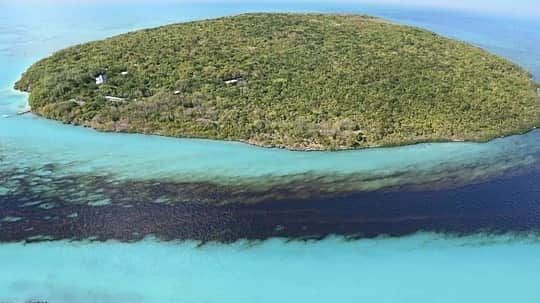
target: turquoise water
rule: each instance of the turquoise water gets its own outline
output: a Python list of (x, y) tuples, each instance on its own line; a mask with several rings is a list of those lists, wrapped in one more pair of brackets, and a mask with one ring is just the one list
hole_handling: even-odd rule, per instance
[(242, 241), (228, 246), (209, 245), (198, 249), (194, 243), (161, 243), (149, 240), (128, 245), (111, 242), (96, 244), (69, 243), (7, 244), (0, 249), (0, 260), (11, 260), (3, 263), (0, 278), (3, 300), (21, 302), (28, 298), (46, 300), (51, 302), (308, 302), (537, 302), (540, 295), (538, 284), (540, 277), (540, 247), (537, 237), (517, 237), (507, 236), (493, 237), (479, 236), (462, 238), (442, 237), (432, 234), (419, 234), (411, 237), (395, 239), (380, 239), (346, 242), (335, 237), (318, 242), (298, 242), (286, 243), (279, 238), (252, 246)]
[[(0, 117), (9, 114), (9, 118), (0, 119), (0, 145), (9, 163), (19, 163), (24, 166), (51, 163), (76, 164), (64, 167), (69, 172), (94, 172), (111, 173), (120, 178), (140, 179), (167, 178), (182, 181), (188, 180), (232, 182), (230, 177), (285, 176), (309, 172), (315, 174), (342, 173), (372, 173), (386, 175), (413, 170), (423, 176), (418, 182), (440, 178), (441, 175), (427, 176), (443, 167), (446, 171), (481, 162), (487, 167), (475, 174), (493, 174), (512, 166), (529, 164), (540, 148), (536, 143), (540, 134), (534, 133), (526, 137), (516, 137), (483, 144), (464, 143), (442, 144), (424, 144), (420, 146), (335, 153), (314, 152), (304, 153), (256, 148), (244, 144), (216, 142), (201, 140), (184, 140), (111, 134), (99, 134), (91, 130), (62, 125), (34, 117), (13, 117), (15, 113), (26, 106), (26, 96), (11, 90), (12, 84), (30, 63), (62, 47), (75, 43), (112, 35), (132, 29), (179, 21), (252, 11), (321, 11), (370, 13), (403, 23), (417, 25), (451, 36), (466, 40), (513, 59), (538, 75), (540, 62), (534, 52), (540, 43), (540, 33), (530, 31), (538, 22), (533, 20), (491, 20), (484, 16), (470, 16), (462, 13), (398, 9), (389, 7), (365, 6), (346, 4), (334, 6), (326, 4), (268, 5), (185, 5), (151, 6), (130, 6), (127, 11), (124, 6), (69, 6), (60, 12), (53, 6), (10, 6), (1, 13), (7, 21), (1, 40), (7, 40), (0, 54), (0, 62), (10, 72), (1, 74)], [(357, 188), (376, 188), (401, 182), (401, 180), (389, 180), (381, 176), (375, 183), (352, 185)], [(453, 177), (468, 178), (467, 174), (459, 174)]]
[[(426, 144), (405, 147), (338, 152), (297, 152), (260, 148), (238, 143), (135, 135), (105, 134), (82, 128), (64, 125), (32, 116), (15, 116), (16, 112), (26, 107), (26, 95), (11, 90), (14, 82), (30, 64), (55, 50), (72, 44), (105, 37), (135, 29), (176, 22), (254, 11), (275, 11), (365, 13), (379, 16), (401, 23), (420, 26), (448, 36), (467, 41), (516, 61), (540, 79), (540, 21), (527, 17), (507, 17), (400, 6), (380, 6), (345, 3), (339, 4), (223, 4), (118, 5), (0, 4), (0, 172), (24, 168), (39, 168), (47, 164), (55, 164), (57, 174), (74, 174), (107, 175), (114, 179), (151, 181), (156, 180), (195, 181), (242, 184), (254, 183), (271, 178), (275, 184), (312, 176), (343, 175), (339, 184), (330, 184), (340, 189), (371, 190), (394, 186), (451, 180), (457, 184), (479, 182), (512, 170), (536, 166), (540, 159), (540, 131), (501, 139), (486, 143), (448, 143)], [(150, 239), (135, 243), (72, 243), (60, 241), (30, 244), (14, 243), (0, 244), (0, 302), (23, 302), (28, 299), (39, 299), (54, 302), (205, 302), (345, 301), (360, 300), (386, 302), (480, 302), (537, 302), (540, 294), (536, 285), (540, 278), (539, 247), (535, 234), (527, 238), (506, 235), (490, 236), (450, 237), (440, 234), (421, 234), (404, 238), (349, 241), (334, 237), (318, 242), (288, 242), (276, 238), (253, 246), (243, 242), (227, 245), (212, 244), (197, 249), (194, 243), (166, 243)], [(10, 182), (0, 182), (0, 196), (10, 190)]]

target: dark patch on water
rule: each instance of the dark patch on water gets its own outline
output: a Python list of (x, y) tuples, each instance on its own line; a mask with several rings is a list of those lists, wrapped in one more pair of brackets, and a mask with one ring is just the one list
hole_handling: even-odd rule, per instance
[[(526, 232), (540, 230), (540, 169), (536, 167), (528, 170), (521, 169), (487, 181), (448, 189), (425, 190), (431, 186), (425, 183), (421, 189), (404, 187), (369, 192), (325, 191), (316, 190), (321, 186), (314, 178), (303, 184), (298, 180), (286, 186), (280, 185), (261, 191), (202, 183), (112, 181), (106, 176), (54, 176), (54, 166), (46, 166), (38, 171), (19, 169), (3, 172), (0, 178), (13, 183), (6, 195), (0, 193), (0, 241), (44, 241), (53, 239), (138, 241), (150, 234), (164, 240), (193, 240), (231, 242), (240, 239), (261, 240), (273, 237), (283, 237), (293, 239), (321, 239), (331, 234), (342, 235), (352, 238), (370, 238), (382, 235), (401, 236), (421, 231), (431, 231), (466, 235), (479, 232), (503, 233), (508, 232)], [(430, 185), (437, 189), (440, 180)]]

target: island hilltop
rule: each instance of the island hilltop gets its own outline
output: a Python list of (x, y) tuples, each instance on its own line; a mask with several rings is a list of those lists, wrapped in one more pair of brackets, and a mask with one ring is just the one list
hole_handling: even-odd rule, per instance
[(330, 150), (416, 143), (416, 142), (461, 140), (482, 141), (505, 135), (524, 132), (540, 125), (540, 100), (538, 85), (533, 82), (530, 74), (515, 64), (465, 43), (445, 38), (431, 32), (366, 16), (305, 14), (246, 14), (237, 16), (171, 25), (128, 33), (100, 41), (82, 44), (59, 51), (31, 66), (16, 84), (17, 89), (30, 92), (29, 101), (33, 112), (44, 117), (102, 130), (242, 141), (258, 145), (305, 150)]

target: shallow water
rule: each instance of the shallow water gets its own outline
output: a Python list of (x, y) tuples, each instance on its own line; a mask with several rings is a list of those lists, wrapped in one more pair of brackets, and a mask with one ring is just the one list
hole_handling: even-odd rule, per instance
[[(317, 152), (305, 153), (263, 149), (236, 143), (227, 143), (203, 140), (183, 140), (131, 135), (99, 134), (91, 130), (67, 126), (33, 117), (11, 117), (0, 121), (0, 144), (9, 162), (26, 166), (47, 163), (74, 163), (67, 171), (112, 173), (121, 178), (140, 179), (165, 178), (177, 180), (217, 181), (234, 176), (245, 177), (300, 174), (307, 171), (321, 174), (334, 173), (394, 173), (412, 169), (426, 173), (442, 166), (474, 165), (479, 162), (490, 162), (492, 173), (524, 161), (531, 161), (540, 148), (536, 143), (540, 134), (534, 133), (526, 138), (516, 137), (484, 144), (461, 143), (445, 144), (426, 144), (410, 147), (334, 153)], [(12, 115), (25, 106), (25, 95), (13, 92), (10, 88), (21, 72), (32, 62), (61, 47), (74, 43), (108, 36), (128, 30), (171, 22), (190, 20), (251, 11), (298, 11), (371, 13), (399, 22), (421, 26), (449, 36), (468, 41), (510, 58), (521, 64), (534, 74), (539, 75), (540, 58), (536, 56), (540, 43), (540, 33), (531, 30), (540, 24), (535, 20), (497, 19), (452, 12), (424, 11), (411, 9), (345, 4), (333, 6), (327, 4), (265, 5), (188, 5), (184, 4), (153, 7), (133, 6), (126, 10), (121, 6), (68, 6), (61, 19), (57, 18), (58, 12), (55, 7), (8, 6), (3, 12), (8, 19), (9, 29), (2, 36), (7, 46), (0, 55), (0, 63), (8, 68), (9, 73), (4, 73), (0, 86), (5, 88), (0, 94), (0, 115)], [(377, 187), (388, 185), (384, 183), (371, 185)], [(98, 18), (104, 11), (106, 16)]]
[(90, 244), (59, 242), (35, 244), (5, 244), (0, 251), (0, 260), (5, 260), (0, 273), (0, 285), (6, 293), (3, 300), (21, 302), (28, 298), (58, 302), (271, 302), (281, 301), (304, 302), (352, 301), (364, 302), (536, 302), (540, 294), (537, 284), (540, 277), (540, 246), (535, 236), (516, 237), (511, 235), (495, 237), (483, 235), (461, 238), (447, 237), (435, 234), (419, 234), (414, 236), (396, 239), (377, 239), (346, 242), (336, 237), (317, 242), (286, 242), (278, 238), (254, 245), (242, 242), (226, 246), (209, 245), (198, 248), (194, 243), (164, 243), (148, 240), (128, 245), (111, 242)]
[[(540, 277), (538, 231), (540, 227), (540, 130), (484, 143), (442, 143), (342, 152), (299, 152), (260, 148), (239, 143), (133, 135), (99, 133), (92, 130), (64, 125), (36, 117), (14, 115), (26, 106), (26, 95), (11, 90), (13, 83), (31, 63), (62, 47), (135, 29), (176, 22), (256, 11), (366, 13), (421, 27), (474, 44), (515, 61), (540, 79), (540, 22), (532, 18), (494, 16), (400, 6), (381, 6), (350, 4), (239, 4), (95, 5), (0, 4), (0, 243), (0, 260), (0, 302), (39, 299), (54, 302), (193, 302), (348, 301), (352, 299), (387, 302), (405, 301), (434, 302), (502, 301), (536, 302), (540, 294), (535, 286)], [(333, 234), (342, 235), (320, 241), (288, 242), (273, 237), (321, 239)], [(124, 242), (68, 242), (60, 239), (114, 239)], [(199, 247), (188, 239), (219, 242)], [(243, 240), (229, 244), (243, 238), (263, 241), (253, 247)], [(20, 241), (41, 241), (51, 239), (58, 241), (24, 244)], [(371, 239), (382, 234), (394, 237)]]

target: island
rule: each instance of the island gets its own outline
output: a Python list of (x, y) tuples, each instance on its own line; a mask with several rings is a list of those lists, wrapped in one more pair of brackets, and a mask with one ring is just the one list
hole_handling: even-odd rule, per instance
[(335, 150), (441, 141), (484, 141), (505, 135), (523, 133), (540, 125), (540, 89), (527, 71), (503, 58), (466, 43), (446, 38), (426, 30), (397, 24), (369, 16), (321, 14), (284, 14), (255, 13), (170, 25), (127, 33), (103, 40), (74, 46), (57, 52), (31, 66), (15, 85), (16, 89), (29, 92), (29, 103), (33, 113), (48, 118), (105, 131), (127, 132), (182, 137), (241, 141), (261, 146), (303, 150)]

